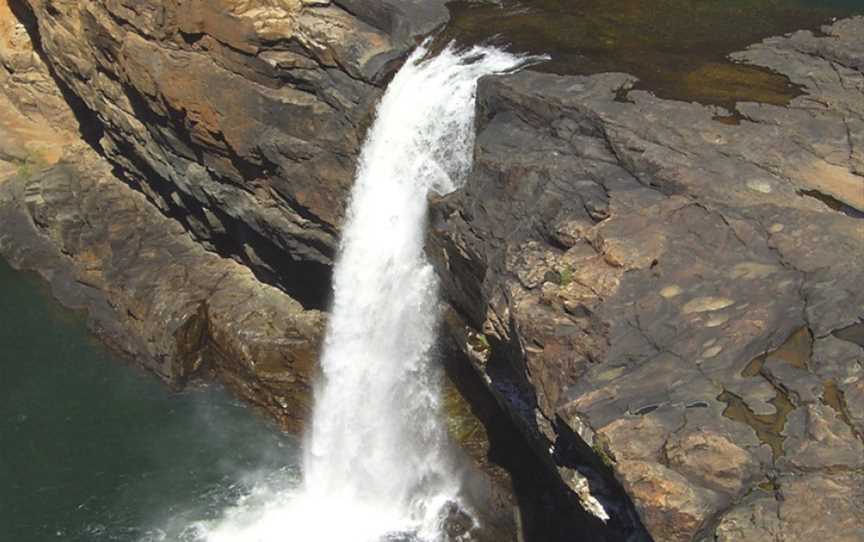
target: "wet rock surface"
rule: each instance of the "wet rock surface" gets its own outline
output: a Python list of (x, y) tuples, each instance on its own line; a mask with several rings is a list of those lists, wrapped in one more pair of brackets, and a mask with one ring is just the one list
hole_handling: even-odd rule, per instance
[[(777, 70), (806, 91), (787, 107), (740, 102), (734, 110), (663, 100), (632, 87), (634, 79), (622, 74), (565, 77), (528, 72), (481, 80), (475, 170), (465, 188), (433, 203), (429, 250), (457, 316), (447, 323), (510, 416), (557, 470), (587, 511), (612, 517), (605, 525), (638, 538), (641, 523), (654, 540), (805, 540), (817, 533), (826, 540), (862, 540), (861, 470), (864, 459), (860, 410), (864, 360), (859, 331), (864, 319), (864, 140), (864, 69), (862, 47), (864, 19), (854, 17), (823, 28), (824, 35), (803, 32), (767, 40), (733, 56), (738, 60)], [(628, 515), (628, 498), (640, 520)]]

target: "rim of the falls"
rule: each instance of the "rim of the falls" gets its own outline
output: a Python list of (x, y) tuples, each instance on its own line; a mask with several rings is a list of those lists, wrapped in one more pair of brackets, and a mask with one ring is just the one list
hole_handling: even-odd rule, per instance
[(302, 485), (289, 489), (261, 488), (214, 523), (199, 526), (204, 539), (213, 542), (264, 542), (287, 540), (330, 542), (372, 542), (394, 537), (425, 542), (442, 542), (446, 511), (454, 504), (464, 510), (469, 506), (460, 501), (460, 477), (452, 461), (440, 403), (440, 368), (430, 360), (438, 322), (438, 284), (423, 251), (428, 192), (448, 193), (460, 186), (472, 167), (476, 82), (484, 75), (514, 71), (537, 59), (481, 45), (460, 51), (450, 46), (430, 57), (427, 41), (413, 52), (385, 90), (362, 148), (333, 279), (334, 299), (321, 358), (322, 378), (315, 392), (315, 406), (305, 449)]

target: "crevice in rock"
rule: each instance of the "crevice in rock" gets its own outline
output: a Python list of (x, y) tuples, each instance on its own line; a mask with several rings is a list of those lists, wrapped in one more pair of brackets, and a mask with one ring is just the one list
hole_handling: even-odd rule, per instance
[[(206, 206), (194, 198), (184, 193), (154, 170), (132, 147), (121, 141), (118, 145), (120, 152), (146, 179), (147, 187), (158, 195), (161, 202), (153, 201), (164, 213), (178, 221), (200, 242), (215, 253), (234, 259), (250, 268), (260, 281), (279, 287), (307, 309), (326, 310), (329, 304), (332, 273), (331, 266), (315, 261), (296, 258), (286, 248), (278, 246), (253, 229), (250, 225), (232, 216), (216, 206)], [(137, 118), (149, 126), (163, 126), (172, 130), (168, 123), (173, 121), (160, 116), (151, 110), (142, 96), (134, 89), (126, 87), (125, 92)], [(226, 143), (228, 159), (248, 182), (267, 174), (268, 165), (258, 166), (240, 158)], [(115, 175), (152, 197), (135, 179), (135, 175), (115, 163)], [(179, 128), (171, 131), (184, 139), (184, 143), (197, 154), (196, 159), (200, 164), (201, 158), (187, 131)], [(205, 234), (195, 223), (210, 225)], [(215, 229), (209, 224), (215, 216), (219, 223)], [(248, 191), (247, 187), (235, 184), (238, 188)], [(182, 123), (182, 119), (178, 118), (172, 122)], [(179, 205), (175, 197), (180, 199)]]
[[(649, 541), (650, 537), (639, 521), (632, 504), (615, 479), (611, 470), (596, 453), (559, 421), (555, 425), (558, 436), (552, 454), (545, 450), (538, 450), (535, 445), (543, 440), (538, 428), (524, 428), (525, 414), (508, 412), (511, 400), (517, 400), (532, 412), (536, 407), (527, 404), (528, 398), (512, 396), (517, 392), (512, 371), (505, 369), (506, 360), (489, 361), (493, 373), (498, 374), (488, 386), (464, 353), (454, 345), (442, 340), (443, 362), (448, 376), (486, 429), (490, 445), (488, 459), (492, 464), (505, 470), (510, 478), (520, 515), (524, 542), (566, 542), (576, 536), (587, 542)], [(589, 485), (602, 486), (605, 494), (610, 483), (618, 489), (614, 499), (600, 497), (617, 515), (605, 523), (585, 510), (576, 496), (564, 483), (558, 469), (563, 468), (588, 474)], [(501, 392), (508, 393), (508, 407), (501, 406)], [(534, 439), (525, 435), (526, 430), (539, 432)], [(506, 382), (502, 381), (504, 372), (511, 373)], [(603, 481), (595, 479), (601, 470)]]
[(192, 47), (207, 35), (202, 32), (191, 33), (183, 32), (181, 29), (178, 33), (186, 44)]
[[(315, 261), (295, 259), (290, 253), (265, 239), (244, 222), (233, 217), (216, 207), (206, 208), (195, 199), (185, 194), (169, 181), (163, 179), (142, 160), (138, 159), (135, 152), (121, 143), (118, 148), (123, 156), (133, 162), (134, 166), (147, 178), (147, 188), (143, 187), (134, 175), (115, 164), (115, 175), (134, 188), (147, 194), (152, 203), (169, 217), (177, 221), (206, 248), (224, 257), (229, 257), (250, 268), (258, 280), (280, 288), (297, 301), (306, 309), (327, 310), (330, 301), (332, 270), (330, 266)], [(206, 237), (196, 234), (196, 224), (209, 224), (215, 217), (220, 227), (208, 229)]]
[[(611, 460), (599, 441), (592, 448), (580, 437), (560, 418), (556, 418), (555, 427), (557, 437), (554, 447), (554, 460), (559, 470), (568, 469), (579, 473), (584, 478), (591, 496), (595, 498), (611, 517), (602, 524), (602, 529), (610, 533), (616, 533), (614, 540), (625, 540), (635, 542), (650, 542), (651, 537), (643, 525), (631, 500), (615, 476)], [(598, 529), (597, 525), (591, 525), (592, 530)], [(596, 523), (600, 523), (598, 519), (591, 517)]]
[(838, 338), (856, 344), (864, 349), (864, 322), (860, 322), (834, 331), (831, 333)]
[(853, 218), (864, 219), (864, 213), (853, 207), (824, 192), (815, 189), (803, 190), (797, 190), (797, 195), (813, 198), (821, 202), (826, 206), (834, 211), (842, 213)]

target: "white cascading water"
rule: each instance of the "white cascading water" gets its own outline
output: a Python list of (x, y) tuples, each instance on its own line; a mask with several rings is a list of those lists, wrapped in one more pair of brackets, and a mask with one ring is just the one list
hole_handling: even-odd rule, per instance
[(430, 365), (429, 354), (436, 336), (438, 296), (435, 273), (423, 254), (428, 192), (447, 193), (458, 187), (471, 167), (474, 139), (474, 105), (477, 81), (483, 75), (516, 70), (528, 60), (493, 48), (477, 47), (460, 52), (449, 47), (433, 58), (423, 45), (413, 53), (388, 86), (363, 147), (334, 276), (334, 301), (322, 358), (323, 381), (317, 391), (315, 408), (303, 464), (304, 480), (299, 488), (254, 499), (256, 506), (242, 503), (218, 523), (204, 528), (209, 542), (373, 542), (396, 536), (431, 542), (441, 540), (442, 515), (448, 503), (458, 502), (461, 483), (449, 460), (439, 398), (439, 373)]

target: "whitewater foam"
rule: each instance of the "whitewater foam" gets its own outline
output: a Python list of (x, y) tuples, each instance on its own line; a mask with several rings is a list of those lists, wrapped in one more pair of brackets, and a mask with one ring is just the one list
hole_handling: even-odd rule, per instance
[(370, 542), (393, 538), (435, 542), (443, 539), (442, 527), (448, 506), (459, 502), (460, 480), (450, 459), (439, 397), (440, 373), (430, 361), (430, 350), (436, 337), (438, 293), (435, 273), (423, 254), (428, 192), (446, 193), (459, 188), (471, 167), (474, 139), (474, 106), (477, 81), (482, 75), (513, 71), (528, 60), (493, 48), (475, 47), (461, 52), (449, 47), (433, 57), (423, 45), (411, 55), (388, 86), (362, 150), (334, 276), (334, 300), (321, 360), (322, 374), (305, 449), (302, 485), (292, 489), (259, 488), (216, 522), (198, 526), (208, 542), (264, 542), (289, 540), (327, 542)]

